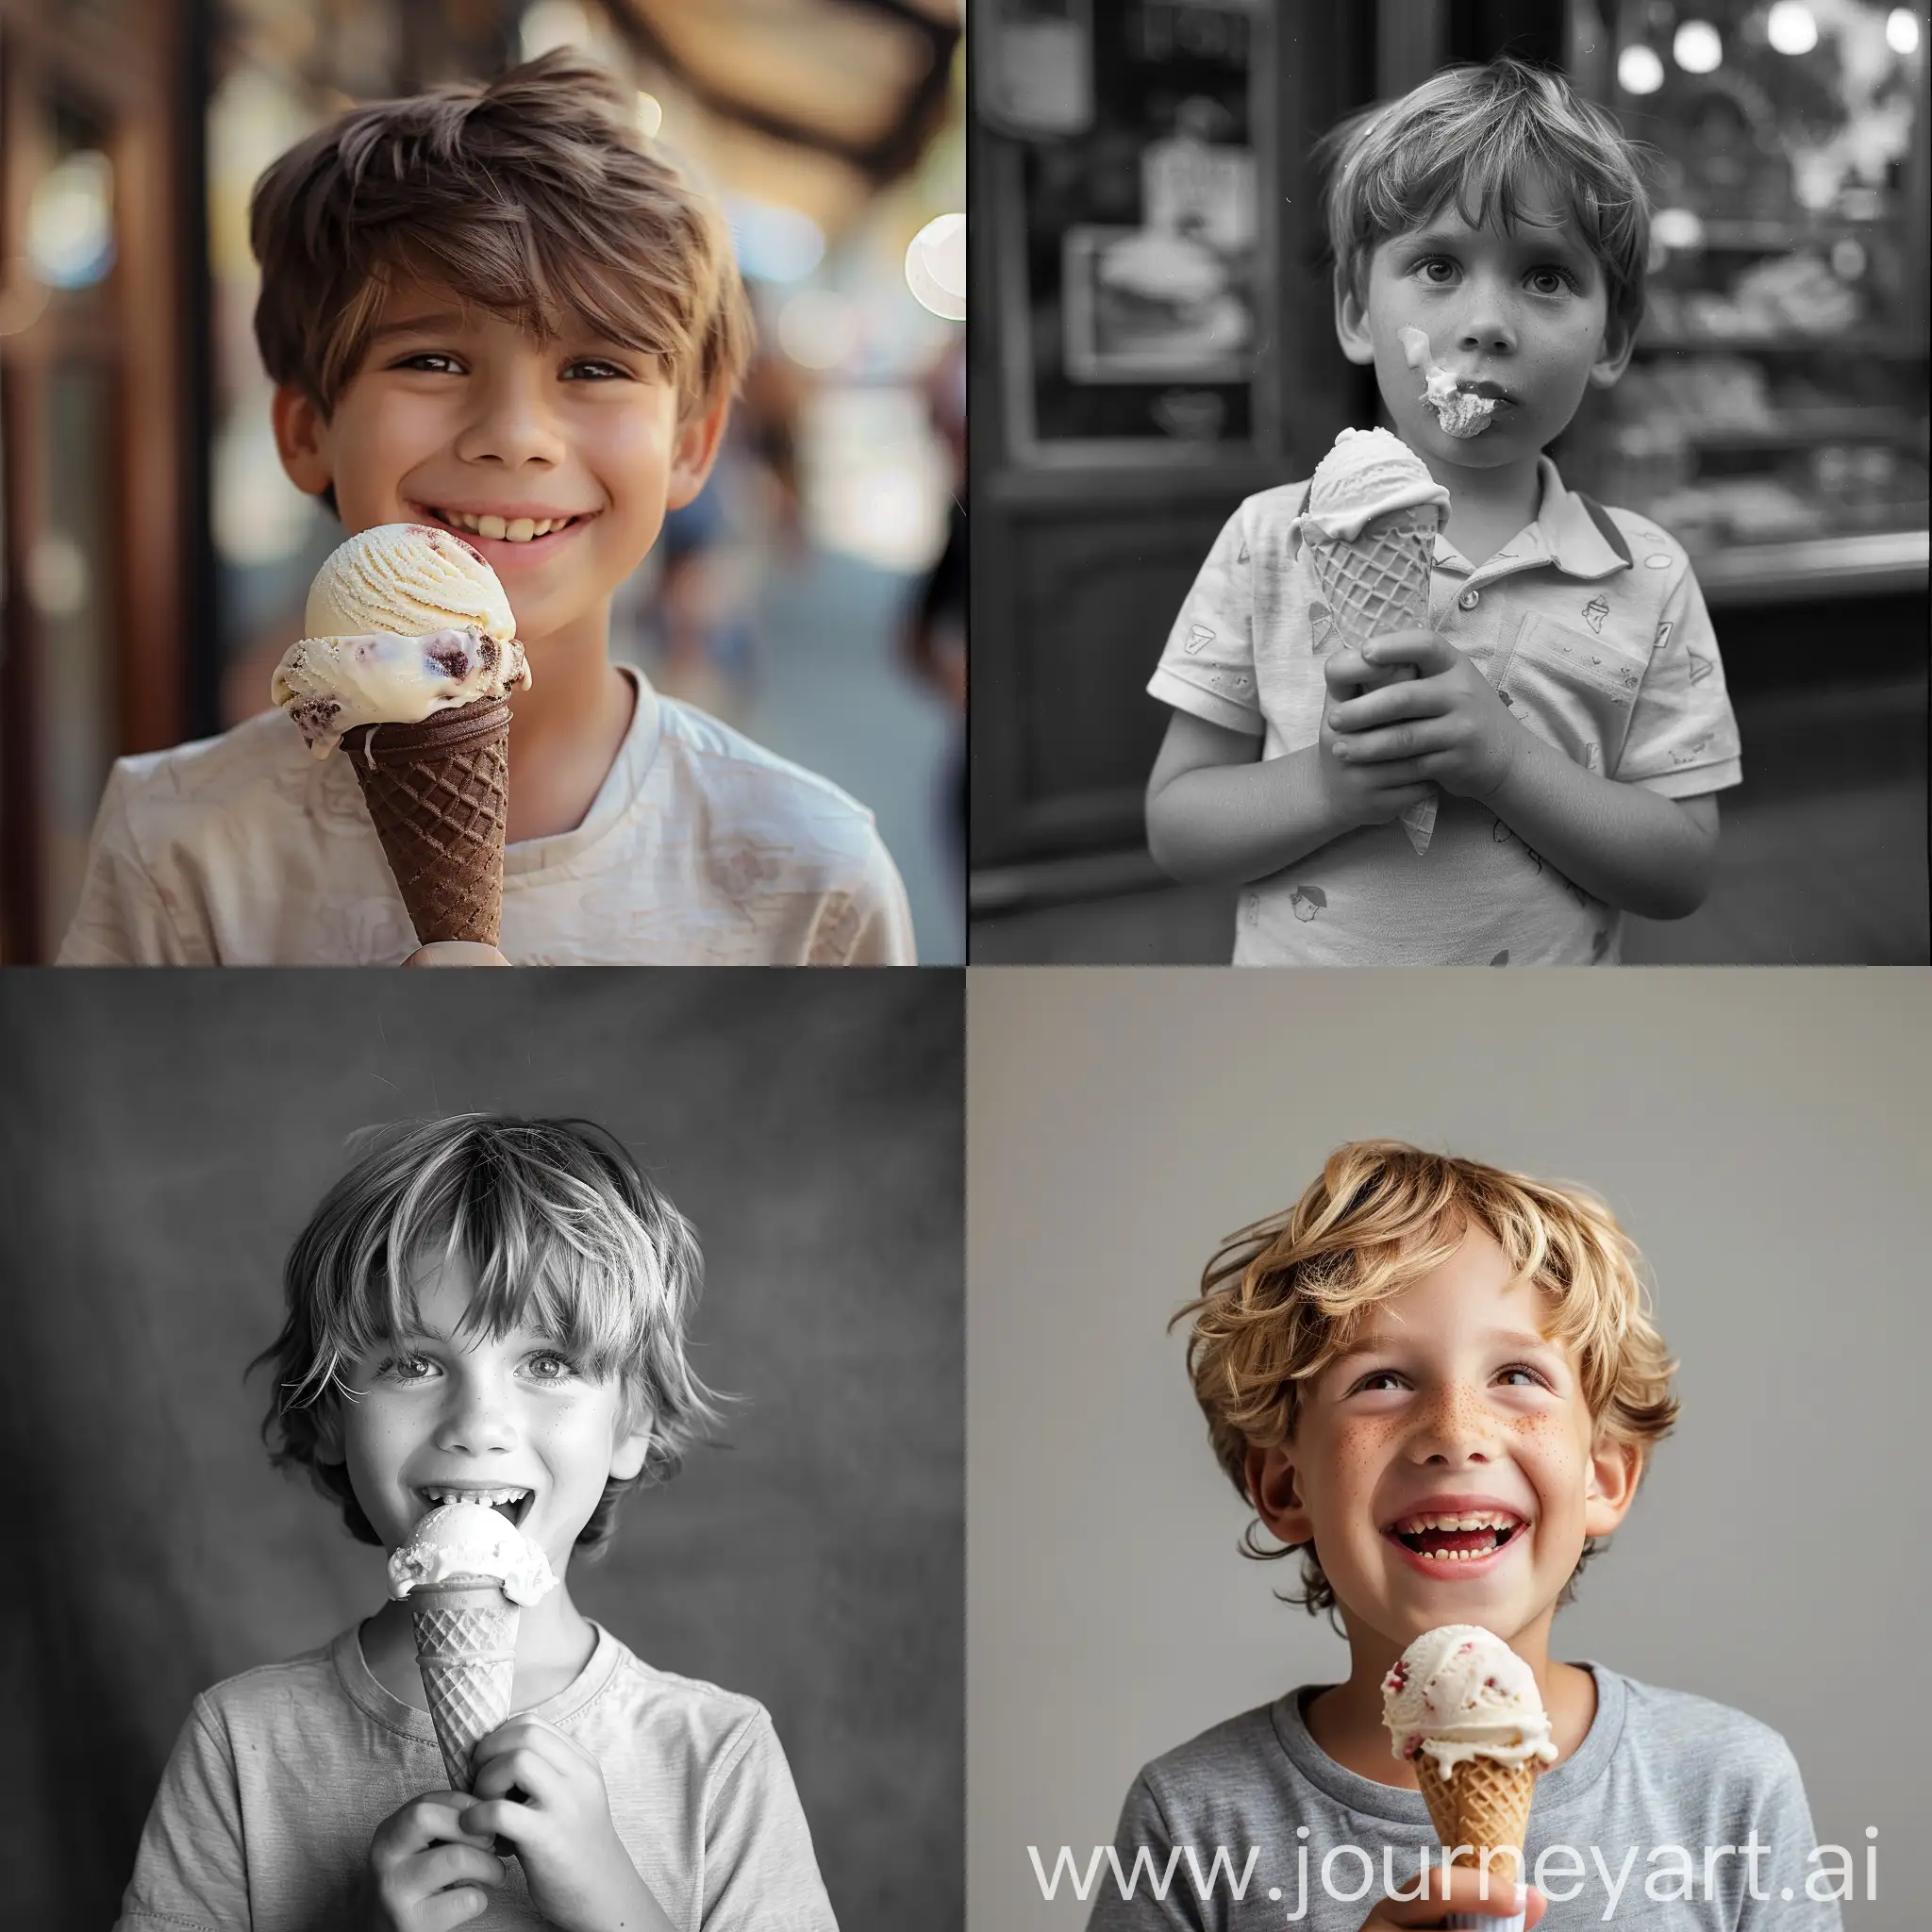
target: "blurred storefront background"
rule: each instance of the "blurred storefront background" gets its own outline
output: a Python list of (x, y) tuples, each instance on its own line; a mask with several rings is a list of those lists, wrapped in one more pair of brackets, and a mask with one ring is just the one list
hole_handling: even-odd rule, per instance
[(1718, 630), (1744, 741), (1745, 785), (1724, 795), (1719, 881), (1702, 911), (1673, 926), (1631, 921), (1625, 957), (1644, 960), (1913, 962), (1926, 960), (1927, 25), (1920, 9), (1860, 0), (1398, 0), (1344, 8), (1286, 7), (1268, 0), (995, 0), (975, 45), (974, 202), (989, 244), (974, 256), (974, 375), (1002, 407), (984, 411), (974, 446), (972, 958), (976, 960), (1225, 960), (1234, 892), (1168, 886), (1143, 850), (1141, 797), (1168, 714), (1143, 691), (1174, 614), (1220, 525), (1242, 496), (1307, 475), (1341, 426), (1377, 420), (1373, 375), (1346, 363), (1335, 343), (1311, 142), (1357, 106), (1401, 94), (1444, 64), (1508, 53), (1560, 67), (1651, 150), (1655, 207), (1649, 317), (1626, 378), (1591, 400), (1553, 453), (1573, 485), (1659, 520), (1691, 550)]
[(247, 198), (259, 171), (306, 132), (354, 103), (500, 69), (562, 43), (590, 49), (638, 89), (640, 121), (723, 193), (759, 321), (761, 348), (715, 477), (618, 598), (612, 644), (656, 681), (839, 783), (872, 808), (909, 889), (923, 961), (961, 958), (958, 688), (918, 620), (962, 491), (965, 144), (961, 0), (0, 0), (0, 85), (5, 88), (0, 303), (0, 439), (4, 439), (5, 658), (0, 660), (0, 960), (42, 959), (58, 942), (78, 887), (92, 814), (112, 757), (212, 733), (266, 706), (269, 671), (299, 631), (307, 586), (342, 527), (282, 475), (251, 325), (258, 276), (247, 244)]

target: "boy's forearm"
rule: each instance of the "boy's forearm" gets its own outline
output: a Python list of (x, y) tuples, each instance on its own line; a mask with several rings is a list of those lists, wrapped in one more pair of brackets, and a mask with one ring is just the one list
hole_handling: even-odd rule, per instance
[(1591, 895), (1624, 911), (1657, 919), (1681, 919), (1696, 909), (1708, 891), (1716, 843), (1672, 799), (1639, 785), (1623, 783), (1592, 774), (1526, 731), (1524, 743), (1499, 791), (1481, 801), (1527, 844)]
[(1282, 757), (1247, 764), (1200, 767), (1179, 774), (1149, 799), (1146, 813), (1149, 849), (1158, 865), (1175, 878), (1190, 883), (1243, 883), (1272, 874), (1338, 837), (1347, 827), (1335, 822), (1318, 777), (1319, 744)]

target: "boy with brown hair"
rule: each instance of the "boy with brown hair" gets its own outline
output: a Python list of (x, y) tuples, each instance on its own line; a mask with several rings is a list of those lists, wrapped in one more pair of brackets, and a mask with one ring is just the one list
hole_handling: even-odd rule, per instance
[(59, 955), (62, 963), (910, 963), (914, 950), (904, 888), (867, 811), (838, 789), (652, 687), (608, 655), (611, 597), (657, 542), (666, 511), (691, 502), (705, 486), (752, 341), (751, 318), (720, 210), (639, 133), (633, 105), (609, 72), (559, 50), (505, 74), (352, 109), (285, 154), (256, 185), (251, 233), (263, 277), (255, 321), (284, 469), (355, 531), (399, 522), (453, 531), (486, 558), (507, 591), (534, 680), (515, 700), (500, 956), (489, 948), (417, 947), (346, 758), (313, 759), (289, 718), (270, 710), (212, 740), (117, 761), (100, 808), (81, 904)]
[[(1144, 1767), (1128, 1794), (1090, 1932), (1304, 1924), (1313, 1932), (1540, 1922), (1548, 1902), (1591, 1895), (1585, 1918), (1677, 1926), (1836, 1928), (1840, 1920), (1821, 1875), (1800, 1773), (1784, 1740), (1758, 1721), (1710, 1701), (1550, 1656), (1550, 1625), (1589, 1559), (1627, 1513), (1650, 1453), (1676, 1420), (1672, 1361), (1648, 1309), (1639, 1254), (1605, 1206), (1586, 1192), (1387, 1140), (1342, 1145), (1294, 1206), (1227, 1239), (1205, 1271), (1188, 1353), (1192, 1381), (1220, 1464), (1257, 1514), (1242, 1547), (1261, 1559), (1301, 1555), (1304, 1607), (1327, 1612), (1351, 1649), (1347, 1681), (1306, 1687), (1215, 1727)], [(1469, 1864), (1444, 1871), (1413, 1762), (1394, 1755), (1384, 1721), (1383, 1680), (1416, 1637), (1449, 1624), (1479, 1625), (1502, 1639), (1535, 1674), (1557, 1758), (1539, 1778), (1526, 1838), (1523, 1895)]]

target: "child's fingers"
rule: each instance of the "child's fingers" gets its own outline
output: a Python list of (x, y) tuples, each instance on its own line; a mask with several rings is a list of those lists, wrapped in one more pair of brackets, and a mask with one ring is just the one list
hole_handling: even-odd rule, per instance
[(1372, 638), (1360, 649), (1371, 675), (1395, 665), (1412, 665), (1421, 678), (1430, 676), (1449, 668), (1455, 660), (1455, 648), (1445, 638), (1428, 629), (1393, 631)]
[(1350, 734), (1410, 718), (1440, 715), (1447, 691), (1441, 682), (1404, 679), (1360, 695), (1328, 703), (1327, 719), (1330, 730), (1337, 734)]
[(1333, 742), (1334, 755), (1344, 764), (1362, 765), (1420, 761), (1437, 753), (1452, 750), (1462, 741), (1462, 728), (1455, 719), (1440, 715), (1412, 719), (1380, 728), (1337, 737)]
[(502, 1858), (466, 1844), (441, 1844), (417, 1856), (397, 1876), (391, 1887), (408, 1905), (426, 1900), (455, 1885), (500, 1887), (507, 1883), (508, 1870)]
[(1506, 1919), (1519, 1911), (1526, 1912), (1526, 1927), (1535, 1925), (1546, 1907), (1541, 1896), (1526, 1887), (1527, 1905), (1500, 1873), (1491, 1872), (1485, 1897), (1481, 1874), (1474, 1867), (1459, 1864), (1445, 1872), (1433, 1866), (1420, 1898), (1381, 1902), (1371, 1923), (1408, 1928), (1437, 1927), (1449, 1911), (1485, 1913)]
[(1347, 646), (1322, 659), (1324, 675), (1331, 700), (1350, 697), (1363, 682), (1374, 674), (1357, 650)]
[(426, 1899), (416, 1907), (412, 1923), (412, 1932), (444, 1932), (475, 1919), (487, 1908), (489, 1898), (487, 1892), (477, 1888), (465, 1886)]
[[(377, 1828), (371, 1844), (371, 1857), (379, 1872), (437, 1843), (466, 1841), (458, 1815), (471, 1801), (462, 1794), (443, 1792), (422, 1795), (398, 1809)], [(488, 1840), (476, 1840), (478, 1846), (487, 1850)]]

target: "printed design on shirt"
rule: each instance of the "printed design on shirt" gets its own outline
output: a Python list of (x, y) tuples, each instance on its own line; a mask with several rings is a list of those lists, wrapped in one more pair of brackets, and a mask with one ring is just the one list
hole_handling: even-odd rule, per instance
[(1207, 676), (1206, 682), (1211, 689), (1224, 693), (1232, 692), (1238, 701), (1244, 702), (1251, 688), (1251, 680), (1246, 675), (1217, 672)]
[(1318, 657), (1325, 655), (1334, 649), (1338, 641), (1332, 615), (1327, 606), (1320, 600), (1310, 601), (1307, 612), (1311, 640), (1311, 654)]
[(1603, 750), (1599, 743), (1592, 741), (1586, 743), (1584, 750), (1584, 761), (1586, 770), (1600, 774), (1604, 769)]
[(1601, 963), (1608, 948), (1609, 942), (1609, 934), (1607, 929), (1600, 929), (1594, 935), (1591, 960), (1591, 964)]
[(1184, 649), (1187, 655), (1196, 655), (1208, 643), (1214, 640), (1217, 634), (1213, 629), (1203, 625), (1195, 624), (1190, 627)]
[(1715, 733), (1707, 733), (1672, 753), (1673, 765), (1686, 765), (1701, 761), (1709, 751), (1714, 741)]
[(1590, 895), (1573, 880), (1566, 877), (1562, 880), (1564, 891), (1580, 910), (1588, 911), (1591, 902)]
[(1593, 633), (1601, 635), (1604, 623), (1610, 612), (1610, 608), (1602, 595), (1598, 593), (1584, 607), (1581, 613), (1589, 624)]
[(1711, 658), (1700, 655), (1694, 652), (1688, 653), (1690, 663), (1690, 681), (1694, 686), (1704, 683), (1711, 676), (1716, 669), (1716, 661)]
[(1251, 892), (1244, 896), (1243, 905), (1243, 914), (1246, 924), (1251, 928), (1258, 926), (1260, 911), (1260, 899), (1258, 894)]
[(1295, 917), (1304, 923), (1312, 922), (1326, 907), (1325, 893), (1319, 887), (1297, 885), (1291, 893), (1291, 905)]
[(1653, 655), (1658, 655), (1667, 647), (1674, 628), (1674, 621), (1665, 621), (1660, 624), (1654, 641)]
[(1654, 554), (1644, 558), (1645, 567), (1652, 570), (1665, 570), (1672, 566), (1674, 560), (1668, 554)]
[(1505, 823), (1498, 819), (1492, 822), (1492, 842), (1504, 846), (1515, 844), (1540, 876), (1543, 869), (1543, 864), (1540, 855), (1518, 838)]
[(784, 875), (785, 855), (781, 848), (742, 843), (721, 843), (705, 851), (704, 867), (708, 879), (720, 892), (736, 901), (748, 901), (757, 897), (760, 890), (775, 884)]
[(1491, 967), (1507, 967), (1509, 962), (1509, 955), (1507, 948), (1495, 955), (1489, 963)]
[(1240, 547), (1236, 561), (1240, 563), (1247, 563), (1250, 559), (1250, 546), (1244, 539)]

